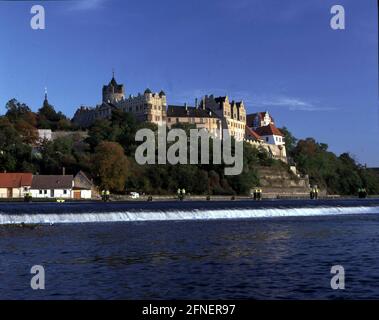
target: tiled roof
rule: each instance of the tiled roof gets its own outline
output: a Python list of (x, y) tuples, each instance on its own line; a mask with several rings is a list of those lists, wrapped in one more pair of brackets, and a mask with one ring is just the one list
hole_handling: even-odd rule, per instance
[(31, 186), (32, 182), (32, 173), (0, 173), (0, 187), (3, 188), (17, 188), (25, 186)]
[(71, 189), (73, 185), (73, 176), (71, 175), (34, 175), (33, 177), (31, 189)]
[(209, 110), (200, 108), (191, 107), (179, 106), (169, 105), (167, 109), (167, 117), (180, 117), (201, 118), (217, 118), (215, 114)]
[(259, 127), (255, 130), (257, 134), (258, 134), (261, 136), (269, 136), (271, 135), (284, 136), (282, 132), (272, 124), (269, 124), (269, 125), (261, 127)]
[[(250, 126), (252, 126), (254, 119), (258, 116), (260, 121), (262, 121), (264, 119), (266, 112), (259, 112), (257, 113), (249, 114), (246, 116), (247, 124)], [(274, 122), (274, 120), (270, 114), (271, 123), (272, 122)]]
[(93, 184), (92, 183), (90, 179), (86, 176), (84, 172), (80, 171), (79, 171), (74, 178), (74, 189), (78, 189), (91, 190)]
[(248, 139), (252, 139), (257, 141), (262, 140), (261, 136), (258, 134), (252, 129), (247, 126), (245, 126), (245, 134)]

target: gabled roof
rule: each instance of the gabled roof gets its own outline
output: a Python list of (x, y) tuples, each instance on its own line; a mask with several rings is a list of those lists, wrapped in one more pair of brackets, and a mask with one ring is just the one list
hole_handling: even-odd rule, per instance
[[(247, 125), (252, 126), (253, 122), (256, 117), (258, 117), (261, 122), (264, 119), (266, 112), (259, 112), (257, 113), (249, 114), (246, 116), (247, 124)], [(274, 120), (271, 115), (269, 115), (271, 122), (274, 122)]]
[(272, 124), (269, 124), (269, 125), (261, 127), (258, 127), (255, 131), (258, 135), (263, 136), (272, 136), (270, 135), (284, 136), (282, 132)]
[(248, 139), (252, 139), (253, 140), (258, 141), (262, 140), (261, 136), (258, 134), (252, 129), (247, 126), (245, 126), (245, 135)]
[(73, 186), (73, 176), (71, 175), (34, 175), (33, 178), (31, 188), (34, 189), (71, 189)]
[(190, 107), (181, 106), (169, 105), (167, 109), (167, 117), (177, 117), (204, 118), (217, 118), (215, 114), (209, 110), (200, 108)]
[(79, 171), (74, 178), (74, 189), (78, 189), (91, 190), (93, 184), (92, 182), (83, 171)]
[(0, 188), (18, 188), (20, 187), (31, 186), (32, 182), (32, 173), (0, 173)]
[(243, 101), (235, 101), (233, 100), (230, 104), (233, 108), (235, 105), (238, 109), (243, 105)]
[(239, 108), (243, 105), (243, 101), (239, 101), (241, 102), (236, 102), (237, 108)]

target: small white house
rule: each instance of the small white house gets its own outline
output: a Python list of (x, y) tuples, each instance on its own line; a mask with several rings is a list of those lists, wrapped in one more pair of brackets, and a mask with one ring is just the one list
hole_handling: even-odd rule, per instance
[(265, 142), (268, 144), (283, 146), (285, 145), (285, 139), (283, 133), (277, 128), (273, 124), (269, 124), (269, 125), (261, 127), (256, 128), (255, 131), (263, 140)]
[(34, 175), (33, 177), (32, 184), (30, 190), (33, 199), (34, 198), (72, 198), (73, 182), (73, 175)]
[(257, 129), (249, 128), (246, 132), (245, 139), (253, 145), (260, 146), (267, 150), (271, 154), (273, 158), (278, 159), (282, 161), (287, 163), (287, 157), (285, 143), (285, 138), (282, 132), (271, 122), (269, 125), (256, 128)]

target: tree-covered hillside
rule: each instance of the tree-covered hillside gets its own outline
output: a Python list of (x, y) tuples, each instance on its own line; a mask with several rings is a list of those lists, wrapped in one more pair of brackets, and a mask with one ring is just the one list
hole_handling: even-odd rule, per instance
[[(258, 149), (244, 142), (243, 172), (236, 176), (228, 176), (224, 174), (225, 164), (167, 165), (138, 165), (135, 160), (135, 151), (140, 142), (135, 142), (135, 133), (141, 128), (151, 128), (156, 134), (157, 126), (150, 123), (138, 123), (132, 114), (114, 110), (111, 120), (97, 120), (85, 134), (77, 128), (60, 112), (56, 112), (53, 106), (46, 102), (37, 112), (32, 112), (28, 106), (13, 99), (6, 104), (7, 113), (0, 117), (0, 172), (28, 172), (44, 174), (61, 174), (64, 167), (67, 173), (74, 174), (81, 170), (85, 172), (101, 187), (105, 187), (119, 193), (137, 191), (149, 194), (173, 194), (179, 188), (184, 188), (191, 194), (248, 194), (253, 187), (259, 186), (257, 168), (261, 166), (270, 167), (279, 167), (285, 170), (289, 169), (288, 165), (272, 159), (264, 149)], [(358, 188), (365, 186), (370, 194), (379, 194), (379, 177), (360, 165), (347, 153), (338, 156), (329, 151), (326, 144), (319, 143), (311, 138), (297, 141), (285, 127), (284, 129), (289, 157), (296, 163), (299, 172), (309, 175), (312, 184), (316, 184), (334, 194), (355, 194)], [(69, 132), (51, 141), (38, 141), (37, 129), (49, 129)], [(190, 130), (191, 125), (177, 125), (186, 131)], [(212, 163), (212, 148), (210, 154), (210, 163)]]
[(325, 189), (331, 194), (351, 195), (356, 194), (358, 189), (363, 187), (366, 188), (369, 194), (379, 194), (379, 178), (371, 171), (360, 164), (348, 153), (344, 153), (338, 156), (328, 150), (328, 145), (324, 143), (320, 143), (311, 138), (298, 140), (289, 132), (287, 128), (281, 128), (285, 136), (288, 154), (296, 164), (299, 171), (304, 174), (308, 174), (310, 179), (310, 184), (316, 184)]

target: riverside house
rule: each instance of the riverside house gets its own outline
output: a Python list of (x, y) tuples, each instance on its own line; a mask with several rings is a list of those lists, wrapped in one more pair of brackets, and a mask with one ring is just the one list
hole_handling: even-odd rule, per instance
[(91, 180), (81, 171), (74, 176), (72, 175), (34, 175), (32, 181), (30, 189), (31, 194), (33, 198), (49, 198), (72, 199), (92, 199), (92, 192), (93, 184)]
[(0, 198), (23, 198), (26, 192), (28, 192), (32, 184), (32, 173), (0, 173)]
[(34, 175), (32, 180), (32, 184), (30, 190), (32, 198), (71, 198), (73, 187), (73, 175)]

